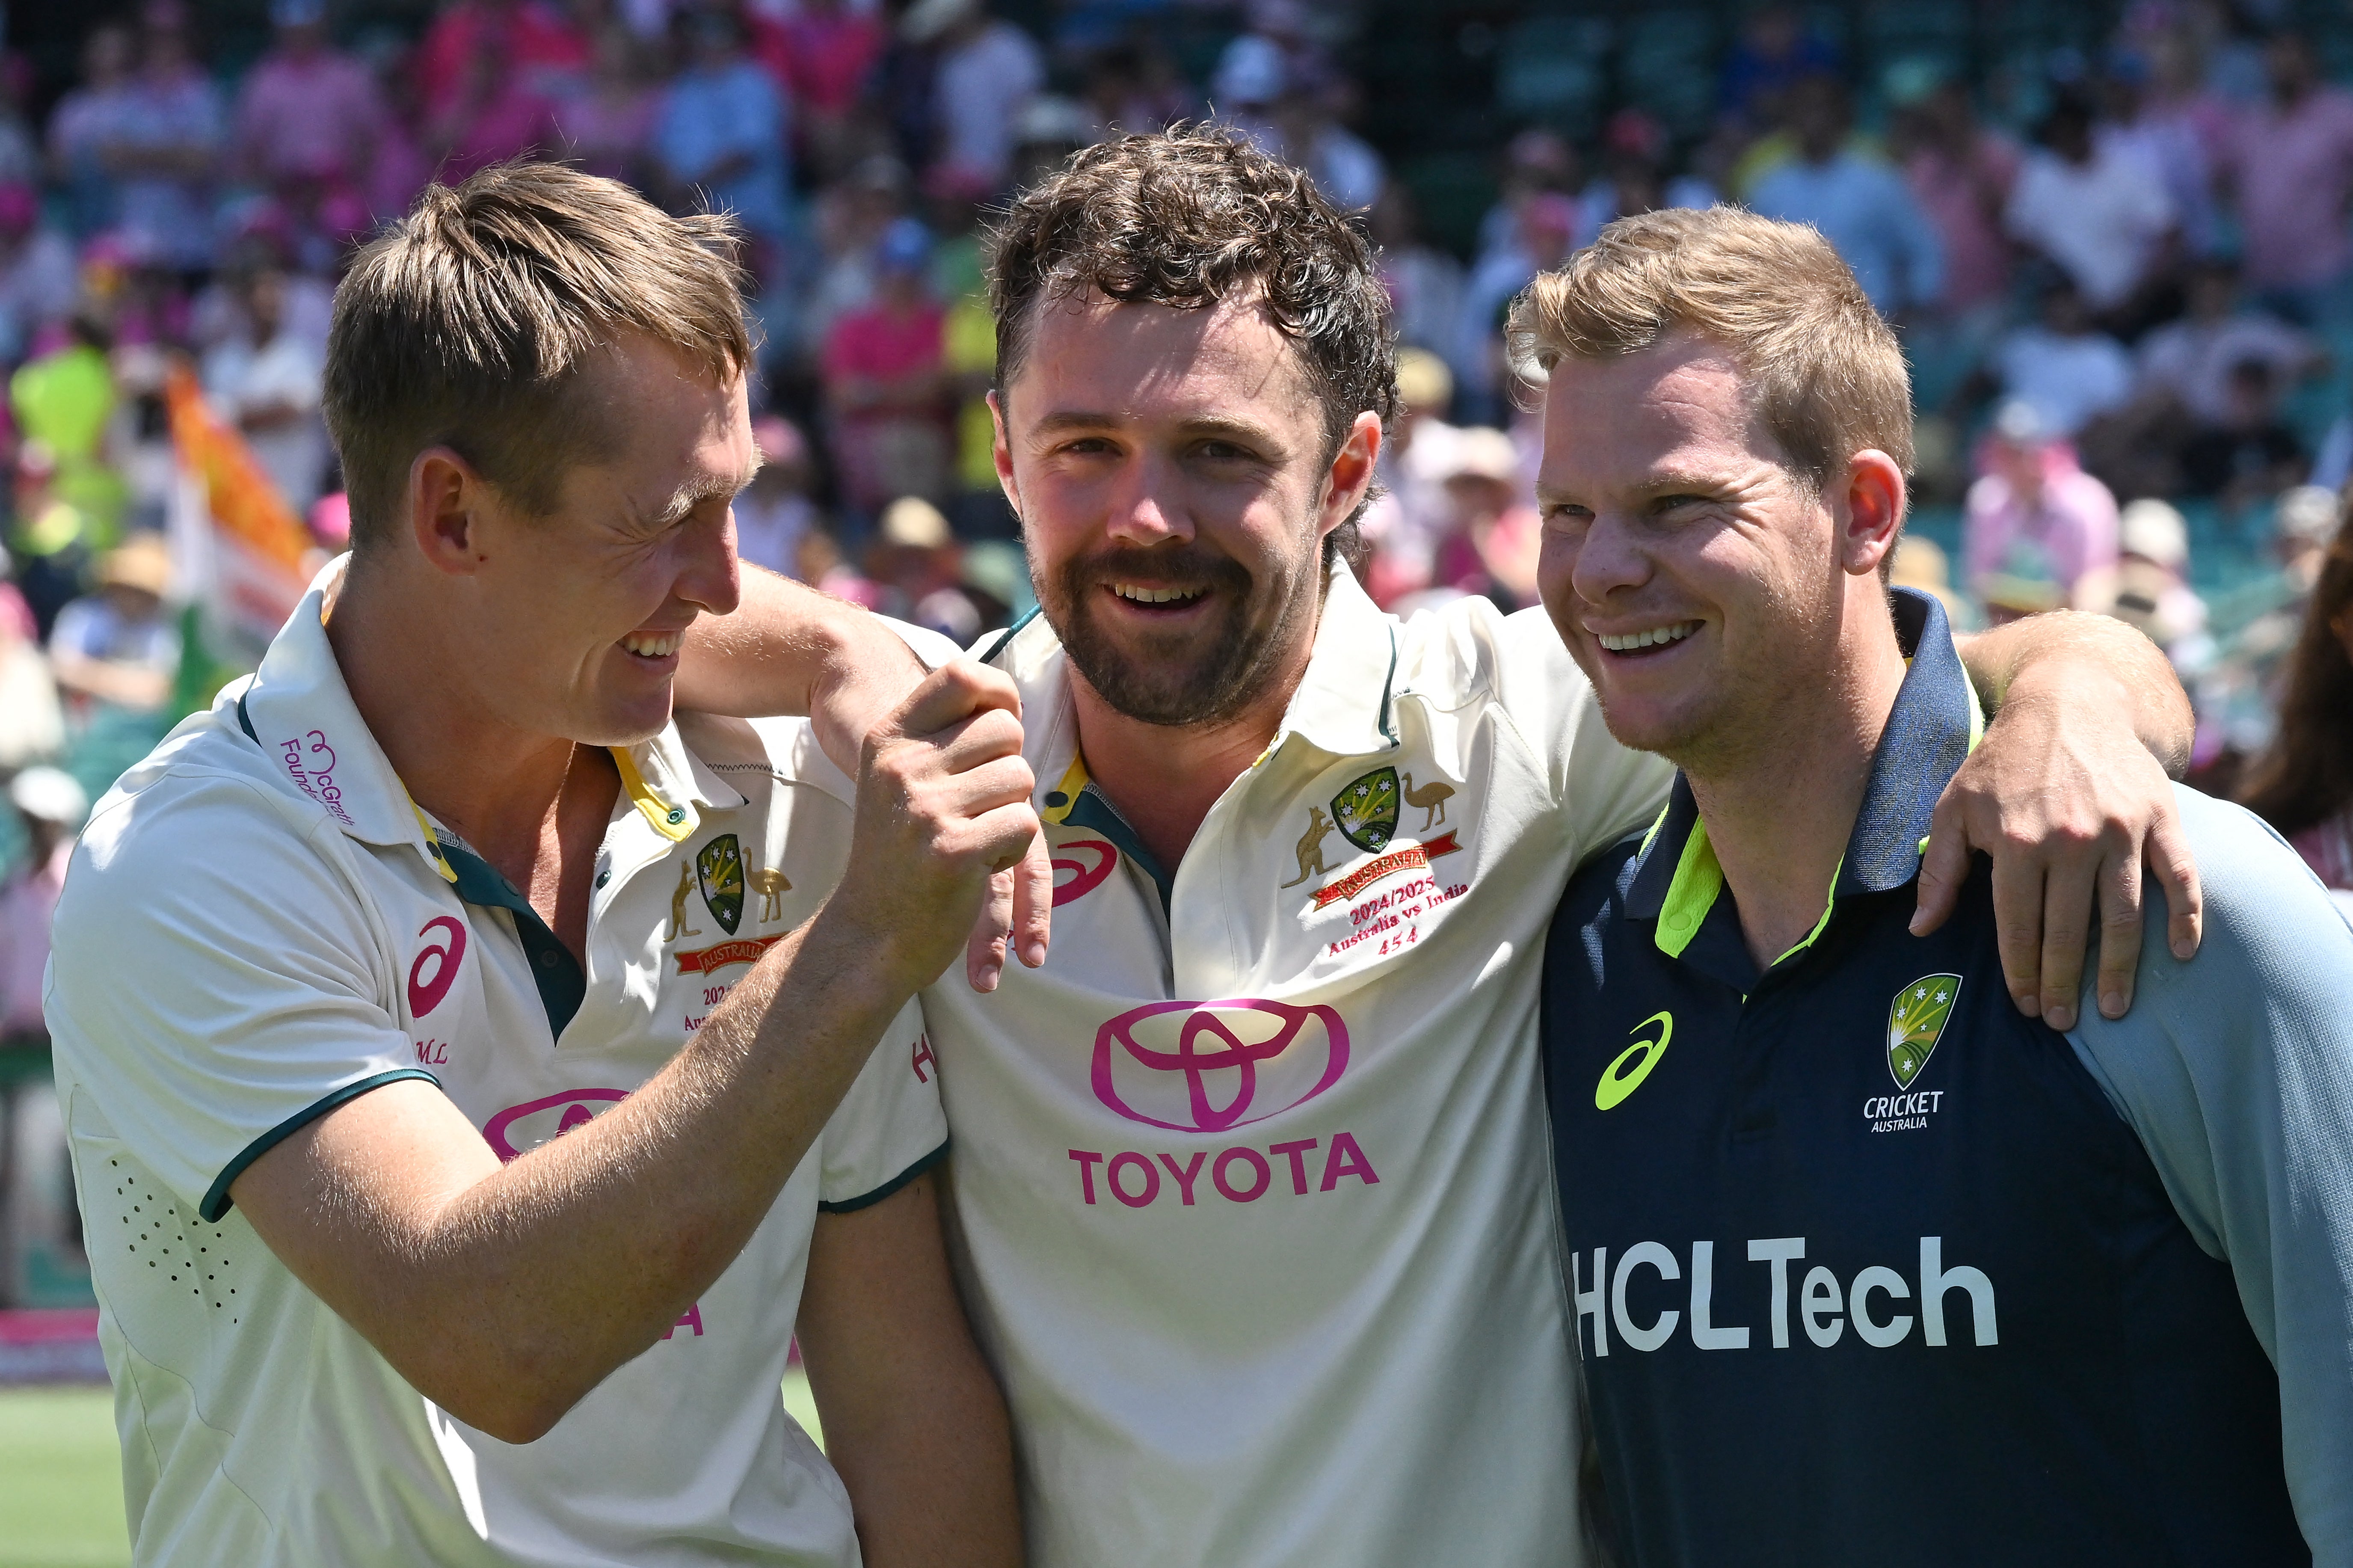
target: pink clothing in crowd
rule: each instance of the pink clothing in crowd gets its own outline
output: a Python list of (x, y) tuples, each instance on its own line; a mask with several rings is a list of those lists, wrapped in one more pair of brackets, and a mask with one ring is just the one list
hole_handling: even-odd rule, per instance
[(238, 148), (247, 166), (265, 179), (290, 176), (359, 178), (368, 174), (385, 115), (375, 79), (362, 63), (323, 48), (302, 57), (282, 52), (265, 58), (248, 79), (238, 99), (236, 127)]
[(548, 76), (586, 69), (591, 59), (590, 45), (559, 8), (540, 0), (460, 0), (436, 18), (417, 47), (413, 65), (419, 98), (429, 117), (449, 109), (467, 83), (469, 63), (475, 58), (486, 33), (493, 35), (499, 58), (534, 88)]
[(1904, 170), (1915, 200), (1944, 242), (1946, 278), (1942, 304), (1948, 310), (1964, 310), (2002, 296), (2010, 282), (2011, 246), (2001, 228), (2001, 220), (2022, 156), (2015, 142), (1997, 132), (1984, 132), (1965, 159), (1957, 159), (1934, 147), (1915, 153)]
[(2353, 890), (2353, 817), (2340, 815), (2290, 837), (2288, 841), (2324, 885), (2334, 890)]
[(0, 1036), (42, 1032), (45, 1028), (42, 1007), (43, 977), (49, 952), (49, 931), (74, 845), (69, 837), (58, 846), (45, 865), (26, 868), (0, 889)]
[(2226, 164), (2233, 178), (2244, 237), (2243, 277), (2254, 288), (2301, 288), (2327, 283), (2343, 273), (2353, 258), (2348, 237), (2347, 205), (2353, 193), (2353, 94), (2326, 86), (2311, 91), (2290, 111), (2268, 101), (2249, 108), (2232, 134)]
[(2105, 484), (2078, 467), (2071, 447), (2056, 442), (2044, 448), (2039, 497), (2024, 500), (2000, 473), (1986, 474), (1972, 485), (1967, 498), (1964, 550), (1965, 582), (1973, 588), (1985, 577), (1998, 576), (2050, 581), (2071, 598), (2078, 582), (2090, 571), (2114, 567), (2118, 558), (2118, 510), (2113, 495)]
[(825, 117), (839, 117), (854, 107), (868, 75), (881, 53), (887, 37), (878, 18), (842, 7), (827, 10), (806, 6), (782, 18), (754, 17), (752, 42), (753, 54), (778, 80), (797, 105)]

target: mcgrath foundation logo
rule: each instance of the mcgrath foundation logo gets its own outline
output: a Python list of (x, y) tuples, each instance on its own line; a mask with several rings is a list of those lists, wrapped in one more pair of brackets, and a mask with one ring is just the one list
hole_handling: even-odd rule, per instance
[(508, 1108), (493, 1116), (482, 1129), (482, 1136), (502, 1161), (510, 1161), (589, 1121), (628, 1097), (628, 1091), (609, 1089), (586, 1088), (559, 1093)]
[(1131, 1121), (1176, 1131), (1219, 1132), (1268, 1119), (1318, 1097), (1338, 1081), (1347, 1067), (1349, 1048), (1346, 1028), (1335, 1009), (1244, 998), (1205, 1002), (1174, 1001), (1147, 1005), (1110, 1019), (1098, 1029), (1092, 1067), (1092, 1086), (1102, 1103)]

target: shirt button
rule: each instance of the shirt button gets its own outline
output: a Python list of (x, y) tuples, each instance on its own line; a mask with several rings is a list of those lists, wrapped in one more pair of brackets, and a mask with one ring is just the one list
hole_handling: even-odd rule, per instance
[(611, 876), (611, 870), (607, 869), (598, 874), (594, 884), (596, 888), (601, 889), (609, 882)]
[(553, 950), (543, 952), (540, 961), (543, 967), (554, 968), (559, 961), (558, 953)]
[(674, 807), (669, 810), (667, 814), (667, 821), (674, 826), (684, 819), (685, 814), (683, 808)]

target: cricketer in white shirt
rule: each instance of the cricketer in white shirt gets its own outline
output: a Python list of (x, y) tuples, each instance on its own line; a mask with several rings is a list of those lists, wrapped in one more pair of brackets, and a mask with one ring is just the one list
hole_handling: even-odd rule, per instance
[(1015, 677), (1057, 871), (1056, 940), (1042, 971), (1010, 965), (990, 995), (935, 984), (923, 998), (957, 1151), (949, 1164), (966, 1299), (1013, 1411), (1032, 1558), (1038, 1568), (1324, 1563), (1367, 1568), (1565, 1562), (1577, 1552), (1576, 1376), (1559, 1266), (1535, 1025), (1544, 931), (1570, 868), (1657, 815), (1672, 770), (1610, 741), (1586, 682), (1540, 611), (1506, 617), (1478, 598), (1401, 623), (1376, 609), (1345, 566), (1331, 574), (1309, 668), (1267, 752), (1222, 795), (1169, 879), (1101, 795), (1087, 789), (1062, 648), (1042, 616), (1013, 633), (989, 660)]
[(259, 673), (185, 724), (101, 801), (82, 840), (57, 916), (48, 1014), (126, 1463), (126, 1501), (142, 1563), (855, 1564), (860, 1554), (844, 1486), (778, 1398), (817, 1214), (874, 1203), (938, 1160), (946, 1143), (931, 1052), (909, 1003), (743, 1251), (659, 1343), (616, 1371), (534, 1443), (515, 1446), (474, 1431), (435, 1406), (269, 1252), (227, 1195), (233, 1179), (281, 1138), (353, 1096), (404, 1076), (430, 1079), (509, 1160), (610, 1109), (662, 1068), (756, 956), (814, 911), (840, 874), (849, 845), (850, 787), (798, 721), (679, 720), (645, 743), (613, 751), (624, 784), (596, 861), (584, 973), (502, 879), (416, 808), (353, 704), (321, 622), (329, 570), (269, 649)]

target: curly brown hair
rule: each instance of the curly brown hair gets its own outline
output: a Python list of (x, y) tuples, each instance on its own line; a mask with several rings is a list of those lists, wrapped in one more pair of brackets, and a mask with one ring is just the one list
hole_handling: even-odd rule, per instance
[[(1117, 301), (1197, 310), (1239, 296), (1255, 298), (1292, 342), (1323, 406), (1326, 462), (1335, 456), (1358, 414), (1370, 409), (1387, 425), (1398, 408), (1391, 302), (1359, 221), (1338, 211), (1304, 174), (1265, 154), (1237, 132), (1211, 126), (1179, 126), (1164, 132), (1125, 135), (1079, 152), (1060, 172), (1017, 197), (989, 236), (989, 281), (998, 343), (997, 382), (1000, 395), (1023, 363), (1039, 303), (1094, 292)], [(1356, 527), (1363, 507), (1326, 541), (1326, 562), (1336, 554), (1359, 567), (1364, 551)]]
[(2283, 834), (2295, 834), (2353, 807), (2353, 663), (2338, 626), (2353, 610), (2353, 513), (2340, 501), (2338, 527), (2306, 611), (2298, 640), (2289, 661), (2274, 740), (2253, 767), (2240, 793), (2242, 803)]

